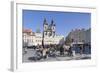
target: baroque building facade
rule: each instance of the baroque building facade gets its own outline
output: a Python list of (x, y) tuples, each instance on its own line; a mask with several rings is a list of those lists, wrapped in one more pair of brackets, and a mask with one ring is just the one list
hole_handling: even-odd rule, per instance
[(43, 32), (42, 33), (40, 32), (34, 32), (30, 29), (23, 29), (23, 46), (31, 46), (35, 45), (33, 46), (42, 45), (42, 41), (44, 38), (44, 45), (57, 44), (62, 44), (64, 41), (64, 36), (60, 35), (56, 35), (56, 26), (53, 20), (52, 20), (50, 24), (47, 23), (46, 19), (44, 19), (43, 26)]
[(91, 29), (89, 28), (90, 29), (85, 30), (87, 29), (76, 29), (71, 31), (66, 38), (65, 42), (67, 43), (65, 44), (69, 44), (73, 42), (73, 43), (82, 44), (90, 44), (91, 42)]

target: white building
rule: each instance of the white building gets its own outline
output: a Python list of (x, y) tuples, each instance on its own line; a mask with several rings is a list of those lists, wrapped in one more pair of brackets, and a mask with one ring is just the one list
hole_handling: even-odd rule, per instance
[(45, 37), (44, 40), (44, 45), (53, 44), (60, 44), (64, 42), (64, 37), (62, 36), (55, 36), (53, 37)]
[[(39, 44), (40, 45), (42, 45), (42, 39), (43, 41), (42, 33), (38, 33), (28, 32), (24, 32), (23, 35), (23, 46), (30, 46), (35, 45), (35, 46)], [(44, 37), (44, 45), (57, 44), (61, 44), (64, 40), (64, 36), (56, 36), (54, 37)], [(28, 30), (27, 29), (27, 31), (28, 31)]]

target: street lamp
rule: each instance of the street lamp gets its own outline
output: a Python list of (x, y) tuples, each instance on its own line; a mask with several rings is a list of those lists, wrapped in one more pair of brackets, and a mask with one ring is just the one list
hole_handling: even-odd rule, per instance
[(43, 31), (42, 38), (42, 46), (44, 49), (44, 33)]

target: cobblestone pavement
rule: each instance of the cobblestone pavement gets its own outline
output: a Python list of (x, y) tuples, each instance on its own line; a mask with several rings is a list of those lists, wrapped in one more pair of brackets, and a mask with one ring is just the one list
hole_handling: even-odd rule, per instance
[(78, 54), (77, 53), (75, 57), (71, 56), (66, 56), (68, 55), (62, 56), (52, 57), (48, 57), (45, 59), (42, 58), (42, 59), (34, 61), (35, 60), (29, 60), (30, 57), (34, 57), (35, 52), (34, 51), (33, 49), (28, 49), (26, 53), (23, 53), (22, 61), (25, 62), (38, 62), (51, 61), (63, 61), (76, 60), (80, 60), (87, 59), (91, 59), (91, 55), (90, 54), (86, 55), (88, 54), (81, 54), (83, 55)]

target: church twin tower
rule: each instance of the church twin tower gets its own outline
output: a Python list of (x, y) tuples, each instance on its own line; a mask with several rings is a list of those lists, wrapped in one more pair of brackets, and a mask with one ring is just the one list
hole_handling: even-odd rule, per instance
[(55, 24), (53, 20), (51, 20), (50, 26), (47, 22), (45, 18), (44, 20), (43, 25), (43, 31), (44, 37), (54, 37), (55, 35)]

